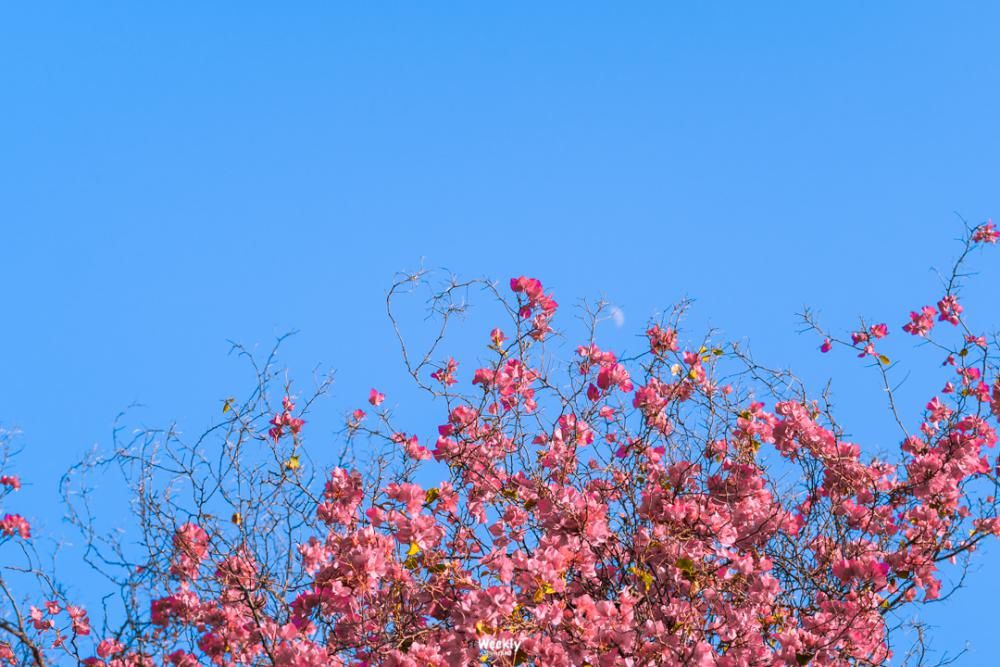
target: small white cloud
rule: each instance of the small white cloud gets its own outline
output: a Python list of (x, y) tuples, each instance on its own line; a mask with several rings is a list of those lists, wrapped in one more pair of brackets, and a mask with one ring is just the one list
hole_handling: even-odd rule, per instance
[(625, 317), (624, 313), (620, 308), (616, 306), (611, 306), (611, 319), (614, 324), (617, 328), (621, 328), (625, 322)]

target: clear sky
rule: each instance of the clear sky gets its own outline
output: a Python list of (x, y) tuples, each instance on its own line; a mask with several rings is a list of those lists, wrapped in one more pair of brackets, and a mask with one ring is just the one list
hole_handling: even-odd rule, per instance
[[(382, 302), (393, 273), (425, 264), (468, 276), (537, 275), (565, 303), (602, 294), (623, 308), (626, 325), (606, 332), (608, 344), (634, 347), (645, 318), (686, 295), (698, 299), (693, 321), (751, 341), (762, 359), (795, 367), (817, 382), (847, 368), (839, 396), (865, 446), (890, 447), (875, 383), (860, 383), (847, 355), (835, 360), (815, 354), (816, 340), (798, 334), (795, 313), (812, 304), (829, 324), (847, 330), (861, 313), (899, 326), (909, 309), (938, 298), (933, 266), (945, 266), (956, 251), (957, 211), (973, 222), (999, 216), (1000, 4), (983, 2), (679, 3), (282, 3), (31, 2), (0, 6), (0, 272), (5, 317), (0, 333), (0, 423), (23, 430), (20, 471), (29, 483), (21, 498), (39, 527), (64, 531), (54, 493), (59, 475), (93, 445), (107, 446), (113, 417), (133, 401), (148, 405), (139, 425), (175, 418), (193, 431), (209, 422), (223, 397), (245, 389), (245, 369), (228, 354), (228, 338), (263, 347), (288, 329), (299, 329), (284, 359), (304, 376), (319, 362), (338, 371), (327, 413), (334, 415), (361, 402), (372, 384), (389, 391), (404, 382)], [(930, 611), (939, 647), (954, 650), (970, 640), (975, 651), (963, 664), (982, 664), (993, 648), (1000, 551), (997, 544), (957, 598)], [(999, 274), (994, 253), (975, 259), (981, 274), (968, 295), (988, 325)], [(310, 443), (335, 448), (331, 428), (316, 427)], [(914, 389), (914, 401), (925, 401), (940, 384), (937, 379)]]

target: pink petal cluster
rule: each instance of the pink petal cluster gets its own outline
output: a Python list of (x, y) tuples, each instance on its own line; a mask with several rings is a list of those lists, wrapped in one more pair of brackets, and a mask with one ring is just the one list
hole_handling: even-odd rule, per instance
[(282, 403), (283, 411), (275, 414), (270, 423), (272, 425), (268, 433), (274, 441), (278, 441), (284, 434), (286, 427), (294, 435), (298, 435), (305, 422), (302, 418), (297, 418), (292, 416), (295, 406), (290, 397), (284, 396)]
[[(132, 583), (145, 595), (142, 617), (122, 635), (97, 632), (77, 661), (90, 667), (279, 665), (422, 666), (526, 663), (556, 667), (634, 665), (717, 667), (887, 664), (894, 659), (892, 617), (947, 593), (949, 559), (972, 554), (983, 540), (1000, 534), (1000, 504), (986, 493), (1000, 466), (996, 451), (1000, 388), (989, 342), (959, 329), (945, 364), (932, 370), (947, 374), (946, 390), (921, 401), (906, 434), (888, 456), (847, 438), (822, 403), (785, 389), (772, 374), (710, 343), (681, 341), (678, 321), (649, 327), (641, 351), (618, 355), (586, 339), (570, 363), (553, 364), (540, 343), (552, 332), (557, 305), (536, 278), (512, 279), (511, 338), (493, 328), (484, 365), (463, 380), (454, 358), (435, 370), (436, 440), (422, 440), (391, 425), (388, 411), (361, 430), (364, 410), (355, 410), (345, 438), (363, 437), (371, 460), (342, 457), (314, 483), (263, 469), (234, 481), (220, 476), (206, 505), (224, 504), (242, 483), (256, 483), (257, 518), (284, 509), (286, 520), (261, 533), (236, 513), (229, 524), (204, 511), (170, 522)], [(43, 649), (72, 651), (92, 632), (86, 611), (60, 599), (29, 609), (26, 632), (45, 641)], [(938, 320), (959, 324), (963, 306), (950, 296), (911, 314), (905, 331), (925, 337)], [(286, 430), (298, 438), (302, 424), (287, 396), (279, 414), (263, 410), (258, 425), (271, 417), (270, 444), (276, 453)], [(874, 348), (890, 331), (881, 322), (852, 332), (851, 343), (886, 373), (893, 369)], [(0, 522), (0, 535), (21, 534), (21, 518), (8, 514)], [(480, 648), (511, 645), (511, 654), (483, 658)], [(17, 660), (11, 645), (0, 642), (0, 663)], [(379, 407), (385, 395), (372, 388), (367, 401)], [(0, 486), (16, 490), (17, 478), (4, 476)]]
[(976, 243), (983, 243), (996, 244), (1000, 236), (1000, 232), (992, 221), (990, 220), (985, 223), (977, 227), (973, 233), (972, 237), (972, 241)]
[(911, 321), (903, 326), (903, 330), (915, 336), (925, 336), (934, 327), (934, 316), (937, 315), (937, 310), (932, 306), (924, 306), (918, 311), (911, 311), (910, 316)]

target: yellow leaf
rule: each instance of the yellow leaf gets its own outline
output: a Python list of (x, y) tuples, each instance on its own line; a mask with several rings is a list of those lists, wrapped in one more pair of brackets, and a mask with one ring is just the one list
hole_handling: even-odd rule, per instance
[(243, 520), (241, 512), (235, 512), (231, 518), (232, 523), (238, 526), (242, 524)]
[(434, 487), (427, 490), (425, 494), (425, 503), (429, 504), (433, 502), (438, 498), (440, 493), (438, 487)]
[(475, 627), (477, 634), (481, 635), (487, 633), (487, 627), (482, 620), (476, 622)]
[(534, 602), (538, 603), (542, 601), (546, 595), (555, 593), (555, 589), (550, 584), (546, 582), (542, 582), (539, 587), (535, 592), (533, 596)]
[(645, 590), (648, 591), (652, 585), (653, 579), (653, 575), (649, 572), (637, 567), (632, 567), (630, 571), (638, 577), (642, 582)]
[(226, 399), (225, 399), (222, 411), (223, 414), (227, 413), (232, 407), (232, 405), (235, 399), (231, 397)]
[(677, 560), (675, 564), (677, 568), (684, 572), (689, 573), (693, 571), (694, 567), (694, 562), (690, 558), (682, 557)]
[(408, 556), (414, 556), (420, 552), (420, 547), (416, 542), (412, 542), (409, 546), (407, 553)]
[(293, 455), (283, 463), (285, 468), (293, 471), (299, 469), (301, 465), (298, 455)]
[(889, 357), (881, 353), (878, 357), (880, 362), (885, 365), (889, 365), (890, 361)]

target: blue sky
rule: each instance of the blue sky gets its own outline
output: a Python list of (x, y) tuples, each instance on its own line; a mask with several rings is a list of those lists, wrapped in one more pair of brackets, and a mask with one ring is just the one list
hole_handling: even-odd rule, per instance
[[(0, 423), (21, 428), (23, 495), (39, 525), (61, 531), (58, 506), (50, 501), (59, 475), (91, 445), (107, 445), (113, 416), (132, 402), (142, 402), (149, 425), (174, 417), (193, 431), (213, 418), (220, 399), (243, 389), (245, 370), (228, 352), (228, 338), (263, 347), (290, 328), (299, 330), (283, 359), (304, 376), (318, 363), (337, 370), (330, 415), (358, 404), (372, 384), (391, 389), (404, 382), (382, 303), (393, 273), (425, 264), (468, 276), (537, 275), (565, 303), (602, 294), (624, 309), (625, 327), (606, 331), (608, 344), (630, 347), (646, 318), (686, 295), (697, 298), (692, 327), (713, 324), (733, 338), (748, 338), (760, 357), (795, 367), (817, 383), (835, 371), (846, 375), (839, 396), (858, 433), (885, 447), (884, 415), (868, 409), (881, 395), (850, 365), (815, 354), (815, 339), (797, 334), (796, 314), (805, 303), (819, 309), (826, 323), (848, 329), (860, 313), (900, 325), (907, 310), (937, 298), (937, 280), (929, 268), (949, 263), (960, 228), (954, 210), (975, 223), (997, 213), (1000, 79), (996, 44), (1000, 10), (994, 3), (668, 3), (465, 3), (298, 3), (281, 11), (266, 3), (109, 3), (11, 3), (0, 8), (0, 215), (5, 316), (0, 336)], [(955, 649), (969, 639), (981, 649), (964, 663), (981, 665), (991, 629), (1000, 546), (993, 546), (967, 588), (948, 606), (929, 611), (939, 647)], [(967, 296), (985, 318), (998, 276), (996, 255), (982, 255)], [(937, 388), (936, 380), (913, 388), (916, 402)], [(319, 425), (315, 446), (335, 446)]]

